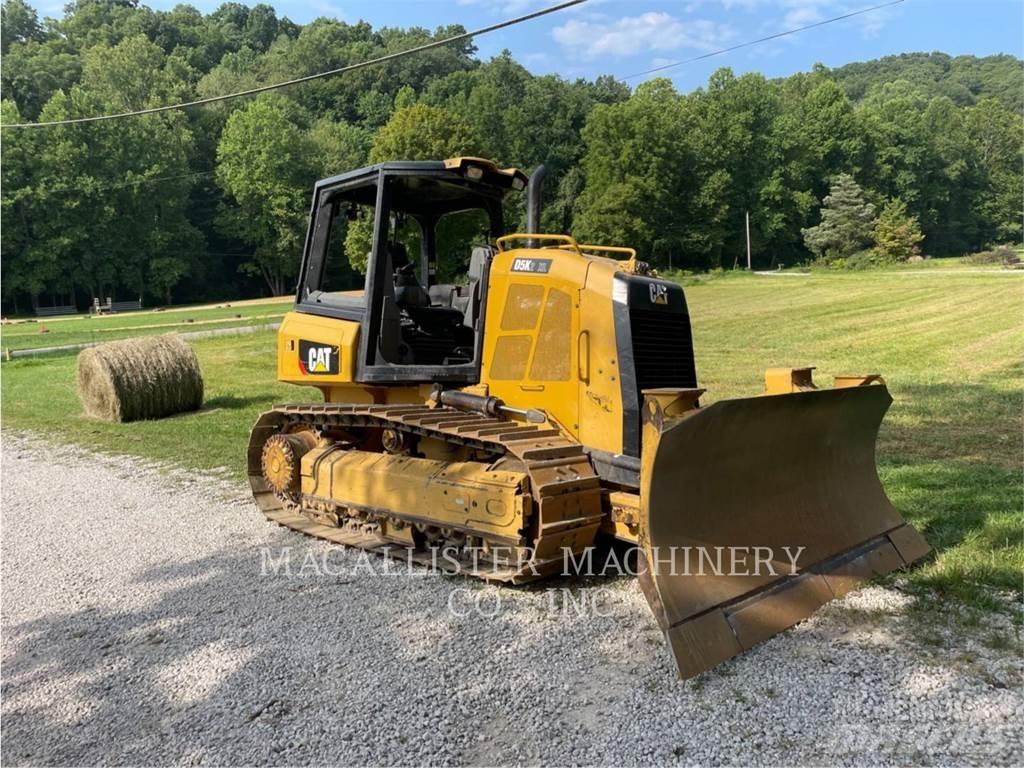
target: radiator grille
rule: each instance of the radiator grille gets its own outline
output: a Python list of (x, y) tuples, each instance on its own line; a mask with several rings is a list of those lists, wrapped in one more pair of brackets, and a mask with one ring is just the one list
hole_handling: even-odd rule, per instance
[(641, 390), (668, 387), (696, 388), (696, 378), (691, 331), (687, 313), (645, 309), (630, 307), (630, 325), (635, 373), (638, 391), (638, 402), (642, 402)]

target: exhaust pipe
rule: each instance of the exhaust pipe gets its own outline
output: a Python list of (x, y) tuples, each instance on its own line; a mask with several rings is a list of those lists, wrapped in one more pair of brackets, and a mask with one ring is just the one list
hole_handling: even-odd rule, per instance
[[(541, 199), (543, 190), (543, 186), (547, 171), (545, 166), (541, 164), (535, 168), (529, 179), (527, 190), (527, 233), (533, 234), (540, 231)], [(537, 247), (537, 240), (531, 240), (527, 242), (529, 247)]]

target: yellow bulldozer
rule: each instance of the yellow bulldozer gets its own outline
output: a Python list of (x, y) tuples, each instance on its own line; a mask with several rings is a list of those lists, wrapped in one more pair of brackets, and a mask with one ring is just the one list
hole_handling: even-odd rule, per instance
[[(251, 432), (247, 468), (255, 499), (268, 519), (308, 535), (486, 579), (518, 584), (579, 567), (599, 539), (616, 539), (635, 552), (639, 580), (683, 678), (695, 675), (791, 626), (860, 581), (900, 568), (928, 554), (928, 543), (894, 510), (879, 481), (873, 456), (877, 430), (892, 398), (878, 375), (839, 376), (833, 388), (816, 389), (809, 369), (770, 369), (762, 395), (701, 405), (687, 305), (681, 285), (660, 278), (628, 247), (580, 244), (570, 236), (539, 233), (542, 168), (528, 175), (473, 157), (440, 161), (386, 162), (316, 183), (295, 303), (278, 330), (277, 376), (281, 381), (319, 388), (323, 400), (281, 405), (262, 415)], [(351, 291), (343, 237), (354, 227), (369, 234), (364, 289)], [(527, 232), (506, 234), (503, 218), (506, 197), (526, 190)], [(439, 259), (468, 257), (467, 280), (460, 285), (437, 282)]]

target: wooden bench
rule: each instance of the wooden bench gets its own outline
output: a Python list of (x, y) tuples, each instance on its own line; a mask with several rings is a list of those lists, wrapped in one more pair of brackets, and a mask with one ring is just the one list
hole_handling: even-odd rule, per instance
[(34, 310), (35, 315), (39, 317), (51, 317), (78, 314), (77, 306), (71, 305), (62, 305), (64, 306), (38, 307)]

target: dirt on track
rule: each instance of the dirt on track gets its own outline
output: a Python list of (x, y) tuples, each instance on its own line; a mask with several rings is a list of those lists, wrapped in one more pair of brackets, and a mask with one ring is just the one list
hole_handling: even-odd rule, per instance
[(993, 633), (1014, 634), (1004, 615), (987, 615), (970, 627), (942, 615), (926, 626), (907, 612), (913, 598), (875, 586), (860, 590), (788, 632), (692, 681), (678, 682), (651, 615), (633, 579), (558, 580), (527, 589), (492, 586), (398, 568), (387, 574), (380, 560), (330, 546), (266, 524), (243, 488), (234, 482), (154, 467), (136, 459), (105, 457), (5, 432), (2, 444), (2, 702), (4, 762), (9, 765), (70, 764), (588, 764), (1022, 764), (1022, 664), (1016, 648), (991, 648)]

